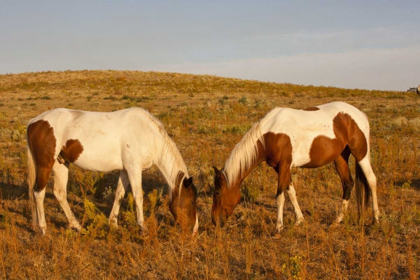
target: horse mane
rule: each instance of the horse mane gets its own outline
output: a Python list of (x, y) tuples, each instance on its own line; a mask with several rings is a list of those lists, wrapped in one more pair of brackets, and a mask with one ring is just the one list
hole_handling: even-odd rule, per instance
[(183, 172), (185, 178), (189, 178), (187, 168), (183, 159), (175, 143), (172, 139), (168, 134), (163, 125), (156, 117), (146, 110), (138, 108), (145, 112), (145, 114), (150, 120), (150, 121), (156, 125), (162, 137), (163, 142), (162, 151), (157, 163), (158, 166), (164, 166), (164, 165), (172, 167), (169, 176), (170, 182), (173, 182), (169, 186), (173, 189), (175, 186), (179, 173)]
[(224, 166), (223, 171), (227, 180), (228, 186), (230, 186), (236, 178), (246, 170), (250, 168), (255, 161), (258, 153), (258, 140), (265, 146), (263, 135), (261, 129), (261, 120), (254, 125), (245, 135), (242, 139), (235, 147), (231, 153)]

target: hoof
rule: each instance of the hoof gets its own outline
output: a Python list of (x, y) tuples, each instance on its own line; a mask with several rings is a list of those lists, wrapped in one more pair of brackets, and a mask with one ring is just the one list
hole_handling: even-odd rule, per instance
[(118, 224), (117, 220), (114, 219), (110, 219), (109, 222), (111, 228), (118, 228)]
[(273, 232), (272, 230), (271, 236), (276, 237), (274, 238), (279, 238), (281, 235), (282, 229), (283, 231), (283, 226), (277, 226), (275, 230)]
[(82, 229), (82, 227), (78, 224), (76, 225), (71, 225), (70, 228), (76, 232), (80, 232)]
[(344, 217), (344, 214), (342, 213), (340, 213), (337, 217), (335, 221), (332, 223), (337, 225), (341, 223)]
[(330, 226), (331, 227), (340, 225), (340, 224), (342, 221), (342, 219), (336, 218), (338, 219), (334, 220)]
[(46, 232), (46, 226), (40, 226), (38, 227), (42, 235), (45, 236)]
[(335, 228), (339, 226), (341, 222), (339, 222), (336, 220), (328, 226), (330, 227), (328, 228)]
[(199, 228), (198, 223), (197, 221), (196, 224), (194, 226), (192, 236), (193, 234), (193, 236), (198, 234), (198, 226)]
[(294, 225), (295, 227), (300, 225), (304, 222), (304, 218), (302, 217), (298, 219), (297, 220)]
[(144, 236), (149, 236), (149, 231), (147, 227), (146, 226), (142, 226), (141, 228), (140, 226), (141, 235)]

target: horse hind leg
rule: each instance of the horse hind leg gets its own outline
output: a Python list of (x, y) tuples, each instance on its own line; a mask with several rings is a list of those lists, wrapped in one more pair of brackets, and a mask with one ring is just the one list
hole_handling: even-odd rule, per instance
[(115, 196), (114, 204), (109, 217), (110, 224), (115, 227), (118, 227), (118, 217), (121, 201), (121, 200), (124, 196), (126, 191), (128, 190), (129, 182), (128, 175), (126, 171), (121, 169)]
[[(356, 185), (356, 194), (358, 194), (359, 216), (359, 221), (363, 215), (364, 203), (368, 201), (369, 197), (369, 189), (372, 196), (373, 203), (374, 221), (375, 222), (379, 221), (379, 211), (377, 199), (377, 180), (375, 175), (372, 169), (370, 159), (369, 136), (369, 132), (365, 131), (363, 132), (359, 131), (359, 133), (354, 136), (349, 143), (350, 150), (356, 160), (356, 182), (358, 182)], [(364, 191), (359, 189), (364, 185)]]
[(42, 234), (45, 235), (46, 231), (46, 225), (44, 207), (43, 205), (45, 196), (45, 188), (44, 188), (40, 191), (34, 191), (34, 195), (36, 208), (36, 218), (38, 227)]
[(34, 194), (36, 209), (36, 215), (39, 229), (44, 236), (47, 228), (46, 224), (44, 207), (44, 203), (46, 187), (52, 169), (49, 165), (40, 163), (42, 164), (37, 164), (36, 181), (34, 188)]
[(377, 180), (371, 166), (370, 159), (369, 155), (366, 155), (362, 160), (357, 163), (360, 167), (362, 170), (363, 174), (365, 177), (371, 192), (373, 204), (374, 222), (378, 222), (380, 214), (378, 206), (377, 195)]
[[(54, 131), (48, 121), (44, 120), (39, 120), (28, 125), (27, 130), (27, 137), (29, 150), (32, 158), (32, 163), (28, 166), (31, 170), (30, 177), (30, 184), (29, 188), (30, 194), (30, 200), (33, 197), (35, 201), (34, 205), (36, 216), (36, 220), (42, 233), (45, 234), (46, 230), (46, 226), (44, 208), (43, 204), (45, 196), (45, 189), (55, 161), (55, 155), (56, 139), (54, 135)], [(32, 183), (33, 176), (32, 172), (36, 168), (36, 175), (35, 184)]]
[(81, 227), (79, 223), (72, 212), (67, 200), (67, 195), (68, 169), (70, 163), (66, 162), (62, 164), (57, 160), (53, 166), (54, 176), (54, 189), (53, 191), (55, 196), (62, 208), (69, 222), (70, 227), (80, 232)]
[(350, 151), (347, 146), (339, 157), (334, 161), (337, 172), (340, 178), (342, 183), (343, 193), (342, 203), (340, 211), (334, 223), (338, 224), (342, 221), (347, 210), (352, 189), (354, 185), (354, 182), (351, 176), (350, 170), (348, 164), (348, 160), (350, 155)]

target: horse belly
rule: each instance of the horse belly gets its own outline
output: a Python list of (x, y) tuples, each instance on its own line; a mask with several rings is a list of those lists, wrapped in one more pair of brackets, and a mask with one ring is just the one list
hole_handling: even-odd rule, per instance
[(115, 170), (119, 170), (123, 169), (123, 166), (121, 160), (116, 158), (107, 158), (92, 156), (83, 155), (78, 158), (73, 164), (83, 169), (92, 171), (96, 171), (107, 172)]
[[(303, 129), (298, 133), (296, 133), (291, 137), (292, 141), (292, 158), (293, 166), (299, 167), (308, 165), (309, 164), (322, 165), (326, 164), (323, 160), (319, 161), (320, 156), (323, 159), (327, 157), (329, 161), (331, 151), (330, 146), (330, 141), (318, 141), (323, 139), (331, 140), (331, 138), (334, 138), (331, 127), (327, 125), (323, 125), (317, 127), (315, 126), (310, 129)], [(319, 167), (317, 166), (309, 166), (312, 167)]]
[(83, 147), (83, 150), (74, 162), (71, 162), (75, 165), (83, 169), (94, 171), (99, 171), (106, 172), (114, 170), (119, 170), (123, 169), (123, 166), (121, 156), (121, 151), (117, 145), (110, 145), (109, 143), (103, 142), (89, 143), (83, 139), (79, 141)]
[(323, 166), (330, 163), (338, 157), (341, 153), (344, 148), (345, 144), (341, 141), (337, 139), (332, 139), (328, 137), (322, 135), (315, 138), (307, 151), (305, 151), (305, 159), (296, 164), (295, 166), (310, 168), (314, 168)]

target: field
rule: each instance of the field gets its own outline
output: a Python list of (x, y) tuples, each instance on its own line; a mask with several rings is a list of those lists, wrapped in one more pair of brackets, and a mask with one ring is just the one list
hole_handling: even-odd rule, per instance
[[(0, 75), (0, 279), (268, 279), (417, 279), (420, 271), (420, 97), (414, 93), (359, 90), (269, 83), (205, 76), (148, 72), (98, 71), (67, 71)], [(47, 234), (43, 237), (31, 229), (26, 182), (26, 124), (33, 117), (49, 109), (60, 107), (97, 111), (110, 111), (134, 106), (143, 107), (159, 118), (176, 143), (199, 190), (198, 206), (200, 227), (198, 236), (193, 237), (175, 223), (169, 211), (166, 183), (155, 167), (145, 171), (144, 178), (146, 224), (151, 232), (143, 237), (135, 223), (132, 194), (127, 194), (122, 203), (119, 229), (110, 229), (106, 219), (112, 207), (118, 172), (104, 174), (71, 168), (68, 199), (71, 207), (84, 229), (80, 234), (67, 228), (67, 219), (52, 192), (52, 177), (48, 185), (45, 203)], [(226, 229), (216, 229), (211, 222), (211, 212), (214, 165), (221, 168), (232, 149), (250, 127), (274, 107), (305, 108), (336, 100), (346, 101), (367, 113), (371, 125), (372, 165), (378, 179), (378, 196), (381, 215), (379, 224), (371, 225), (372, 209), (367, 210), (367, 221), (362, 229), (357, 226), (357, 209), (353, 193), (348, 213), (341, 225), (330, 227), (340, 207), (342, 192), (341, 184), (333, 164), (317, 169), (295, 169), (292, 176), (306, 221), (296, 228), (292, 206), (286, 195), (285, 227), (280, 236), (271, 235), (275, 228), (276, 214), (275, 196), (277, 188), (276, 172), (263, 163), (242, 184), (242, 201), (231, 216)]]

